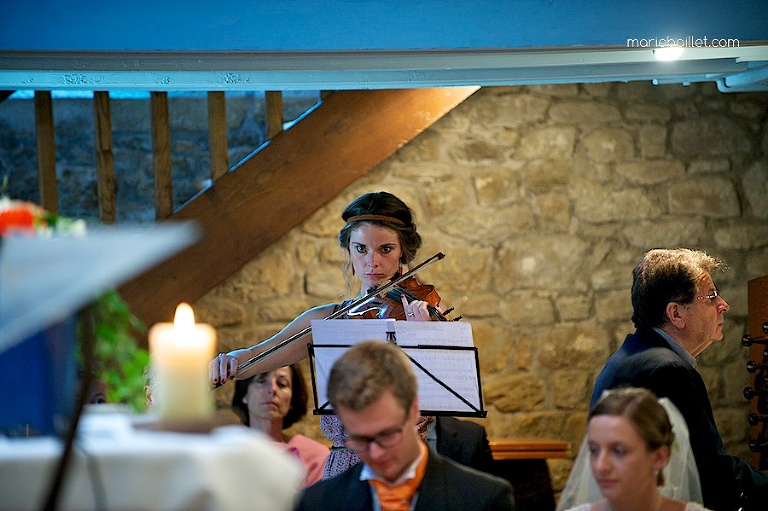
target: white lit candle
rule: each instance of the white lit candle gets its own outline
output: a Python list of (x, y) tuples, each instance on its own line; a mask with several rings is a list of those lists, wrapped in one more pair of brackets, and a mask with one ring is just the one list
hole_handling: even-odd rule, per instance
[(191, 420), (204, 419), (210, 415), (213, 407), (208, 376), (208, 365), (214, 354), (216, 338), (215, 330), (208, 324), (196, 324), (192, 308), (187, 303), (180, 303), (176, 310), (173, 323), (157, 323), (150, 328), (148, 337), (154, 379), (153, 386), (153, 405), (161, 420)]

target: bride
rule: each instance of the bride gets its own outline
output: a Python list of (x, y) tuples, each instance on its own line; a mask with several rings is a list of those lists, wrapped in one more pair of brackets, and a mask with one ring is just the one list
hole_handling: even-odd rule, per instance
[(679, 411), (666, 399), (658, 400), (649, 390), (638, 388), (626, 388), (607, 391), (588, 415), (588, 431), (557, 507), (558, 511), (707, 511), (700, 503), (702, 499), (697, 470), (689, 444), (687, 427)]

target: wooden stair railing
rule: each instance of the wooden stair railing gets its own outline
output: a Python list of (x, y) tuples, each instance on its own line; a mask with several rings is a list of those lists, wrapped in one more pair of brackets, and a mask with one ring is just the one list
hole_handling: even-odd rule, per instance
[(161, 321), (170, 321), (179, 301), (193, 303), (338, 194), (348, 185), (365, 174), (476, 91), (478, 87), (449, 87), (444, 88), (350, 91), (337, 91), (290, 129), (277, 135), (257, 153), (220, 178), (215, 184), (169, 217), (169, 221), (195, 220), (202, 229), (203, 236), (200, 242), (121, 286), (119, 290), (135, 314), (148, 325)]
[[(155, 185), (155, 215), (158, 221), (196, 221), (203, 231), (202, 240), (195, 246), (123, 284), (119, 290), (137, 316), (148, 326), (160, 321), (170, 321), (176, 306), (181, 301), (194, 302), (343, 190), (411, 140), (476, 91), (479, 86), (413, 89), (321, 92), (321, 103), (288, 129), (284, 130), (282, 92), (269, 91), (265, 95), (269, 141), (233, 169), (228, 168), (225, 96), (222, 92), (208, 92), (209, 132), (212, 185), (174, 212), (171, 173), (170, 121), (167, 92), (151, 92), (151, 118)], [(100, 222), (115, 223), (115, 182), (112, 144), (110, 99), (107, 92), (98, 91), (93, 93)], [(50, 91), (38, 91), (35, 95), (41, 203), (47, 210), (58, 212), (53, 114)]]

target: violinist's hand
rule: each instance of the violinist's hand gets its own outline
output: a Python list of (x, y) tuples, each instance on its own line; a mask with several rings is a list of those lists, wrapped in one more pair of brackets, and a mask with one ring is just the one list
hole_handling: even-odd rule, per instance
[(209, 365), (209, 375), (210, 381), (214, 384), (224, 384), (229, 380), (234, 378), (237, 371), (238, 361), (237, 357), (228, 353), (220, 353), (217, 357), (212, 360)]
[(405, 312), (406, 320), (411, 321), (430, 321), (431, 319), (427, 306), (429, 305), (426, 301), (416, 300), (409, 303), (404, 295), (401, 295), (402, 305)]

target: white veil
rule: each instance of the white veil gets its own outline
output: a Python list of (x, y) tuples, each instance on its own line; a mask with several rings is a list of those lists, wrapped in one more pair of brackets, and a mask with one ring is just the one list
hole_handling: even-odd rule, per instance
[[(670, 400), (662, 397), (659, 402), (665, 409), (670, 419), (675, 437), (672, 447), (669, 460), (663, 470), (665, 485), (659, 488), (662, 495), (686, 502), (703, 503), (698, 472), (691, 448), (687, 425), (682, 415)], [(563, 511), (584, 504), (596, 502), (603, 499), (602, 494), (592, 473), (590, 463), (590, 455), (586, 436), (581, 445), (565, 487), (557, 504), (556, 511)]]

